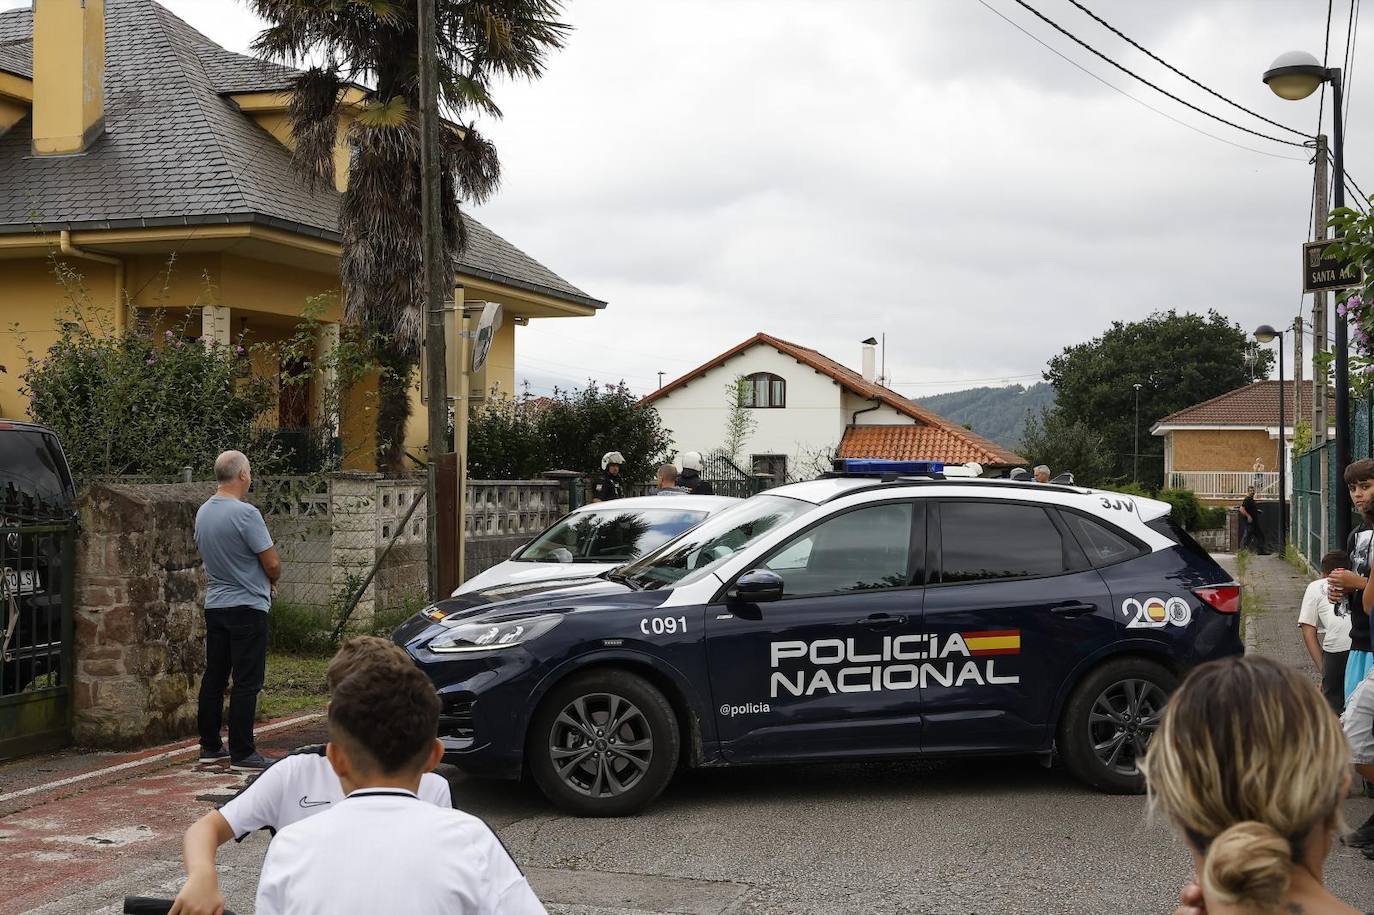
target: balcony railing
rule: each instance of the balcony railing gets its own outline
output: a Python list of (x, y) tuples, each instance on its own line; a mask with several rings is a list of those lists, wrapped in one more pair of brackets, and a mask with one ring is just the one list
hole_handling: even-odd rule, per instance
[(1174, 471), (1169, 474), (1169, 486), (1173, 488), (1183, 488), (1191, 490), (1200, 498), (1219, 500), (1239, 500), (1244, 498), (1249, 487), (1254, 486), (1258, 499), (1277, 499), (1279, 474), (1274, 472), (1190, 471)]

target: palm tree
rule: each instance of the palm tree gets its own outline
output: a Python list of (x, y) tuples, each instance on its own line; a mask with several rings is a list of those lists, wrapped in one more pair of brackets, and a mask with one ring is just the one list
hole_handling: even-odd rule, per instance
[[(361, 112), (347, 130), (350, 158), (348, 186), (340, 207), (341, 271), (345, 320), (360, 325), (374, 341), (380, 367), (377, 454), (379, 470), (401, 469), (405, 427), (410, 411), (409, 393), (423, 338), (424, 274), (422, 256), (418, 61), (416, 0), (249, 0), (252, 9), (270, 23), (252, 45), (261, 57), (313, 64), (296, 79), (289, 114), (295, 142), (294, 161), (314, 187), (334, 182), (334, 155), (342, 95), (350, 87), (366, 92)], [(499, 185), (500, 169), (495, 147), (475, 129), (474, 118), (502, 116), (489, 91), (494, 78), (540, 77), (548, 53), (562, 47), (569, 27), (557, 20), (562, 0), (435, 0), (440, 105), (452, 129), (441, 131), (442, 213), (447, 288), (453, 288), (455, 258), (464, 250), (467, 237), (458, 201), (482, 203)]]

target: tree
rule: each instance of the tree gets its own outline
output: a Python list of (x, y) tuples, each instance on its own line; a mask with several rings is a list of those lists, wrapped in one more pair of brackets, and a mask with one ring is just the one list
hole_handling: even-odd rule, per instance
[(474, 408), (470, 418), (468, 462), (470, 476), (479, 479), (528, 479), (552, 469), (580, 470), (590, 475), (599, 472), (602, 454), (619, 450), (627, 460), (622, 472), (628, 483), (647, 483), (668, 456), (671, 438), (654, 407), (640, 404), (638, 399), (623, 383), (612, 385), (589, 381), (585, 387), (571, 391), (556, 391), (553, 398), (536, 406), (502, 399)]
[(1085, 421), (1071, 419), (1057, 409), (1044, 409), (1038, 417), (1032, 416), (1027, 419), (1021, 452), (1033, 466), (1044, 464), (1050, 468), (1052, 475), (1067, 471), (1073, 472), (1076, 484), (1091, 487), (1100, 487), (1108, 483), (1114, 471), (1108, 446), (1102, 434)]
[[(1164, 416), (1266, 377), (1275, 357), (1257, 346), (1240, 327), (1213, 310), (1205, 316), (1168, 310), (1135, 322), (1114, 322), (1105, 333), (1089, 342), (1068, 347), (1052, 359), (1044, 376), (1056, 389), (1055, 428), (1064, 432), (1081, 423), (1100, 438), (1109, 459), (1110, 475), (1123, 479), (1131, 476), (1137, 434), (1134, 384), (1141, 384), (1139, 422), (1140, 467), (1142, 480), (1163, 476), (1163, 440), (1148, 433), (1152, 425)], [(1076, 468), (1048, 462), (1054, 470)], [(1049, 428), (1042, 423), (1039, 434)]]
[[(296, 78), (288, 114), (294, 139), (293, 160), (311, 183), (322, 187), (334, 182), (334, 155), (343, 93), (348, 88), (364, 90), (361, 112), (346, 131), (350, 154), (349, 180), (340, 211), (341, 270), (345, 319), (367, 329), (369, 337), (379, 341), (378, 467), (395, 471), (401, 466), (411, 387), (423, 337), (424, 280), (420, 210), (421, 194), (416, 0), (250, 0), (251, 8), (270, 24), (252, 45), (263, 56), (296, 62), (308, 59), (318, 62)], [(541, 76), (547, 53), (562, 46), (569, 26), (555, 20), (562, 8), (558, 0), (435, 0), (440, 104), (453, 124), (441, 133), (442, 213), (446, 289), (453, 286), (455, 261), (467, 243), (458, 199), (479, 204), (498, 187), (500, 171), (496, 148), (474, 128), (475, 115), (501, 116), (490, 92), (494, 79)]]
[(748, 405), (751, 383), (746, 376), (740, 375), (725, 387), (728, 408), (724, 442), (719, 450), (721, 454), (737, 466), (741, 464), (741, 454), (744, 445), (756, 427), (757, 421)]

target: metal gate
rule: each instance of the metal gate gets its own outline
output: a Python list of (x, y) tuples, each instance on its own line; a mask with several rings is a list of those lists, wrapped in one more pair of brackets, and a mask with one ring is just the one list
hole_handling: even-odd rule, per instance
[(73, 662), (73, 575), (76, 529), (76, 519), (57, 521), (22, 521), (0, 518), (0, 759), (59, 747), (71, 742)]

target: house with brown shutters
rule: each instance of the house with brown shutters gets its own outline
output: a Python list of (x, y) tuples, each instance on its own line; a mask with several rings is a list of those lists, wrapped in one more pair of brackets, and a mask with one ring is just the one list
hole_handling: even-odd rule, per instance
[[(1279, 388), (1279, 381), (1260, 381), (1241, 387), (1160, 419), (1150, 431), (1165, 440), (1165, 486), (1190, 489), (1206, 502), (1231, 504), (1243, 498), (1248, 487), (1254, 485), (1261, 499), (1278, 499)], [(1283, 437), (1286, 457), (1291, 463), (1291, 444), (1298, 419), (1311, 423), (1313, 385), (1285, 382), (1283, 386), (1285, 409)], [(1335, 417), (1334, 395), (1328, 391), (1327, 417)], [(1328, 437), (1334, 437), (1334, 425), (1328, 428)]]
[(755, 423), (741, 455), (746, 473), (766, 473), (779, 481), (809, 479), (828, 469), (834, 457), (945, 461), (950, 465), (976, 461), (993, 474), (1026, 463), (1019, 455), (911, 401), (877, 381), (872, 345), (864, 344), (858, 371), (813, 349), (760, 332), (650, 394), (642, 402), (654, 405), (672, 435), (674, 449), (709, 454), (723, 443), (734, 383), (740, 378), (747, 379), (745, 405)]

